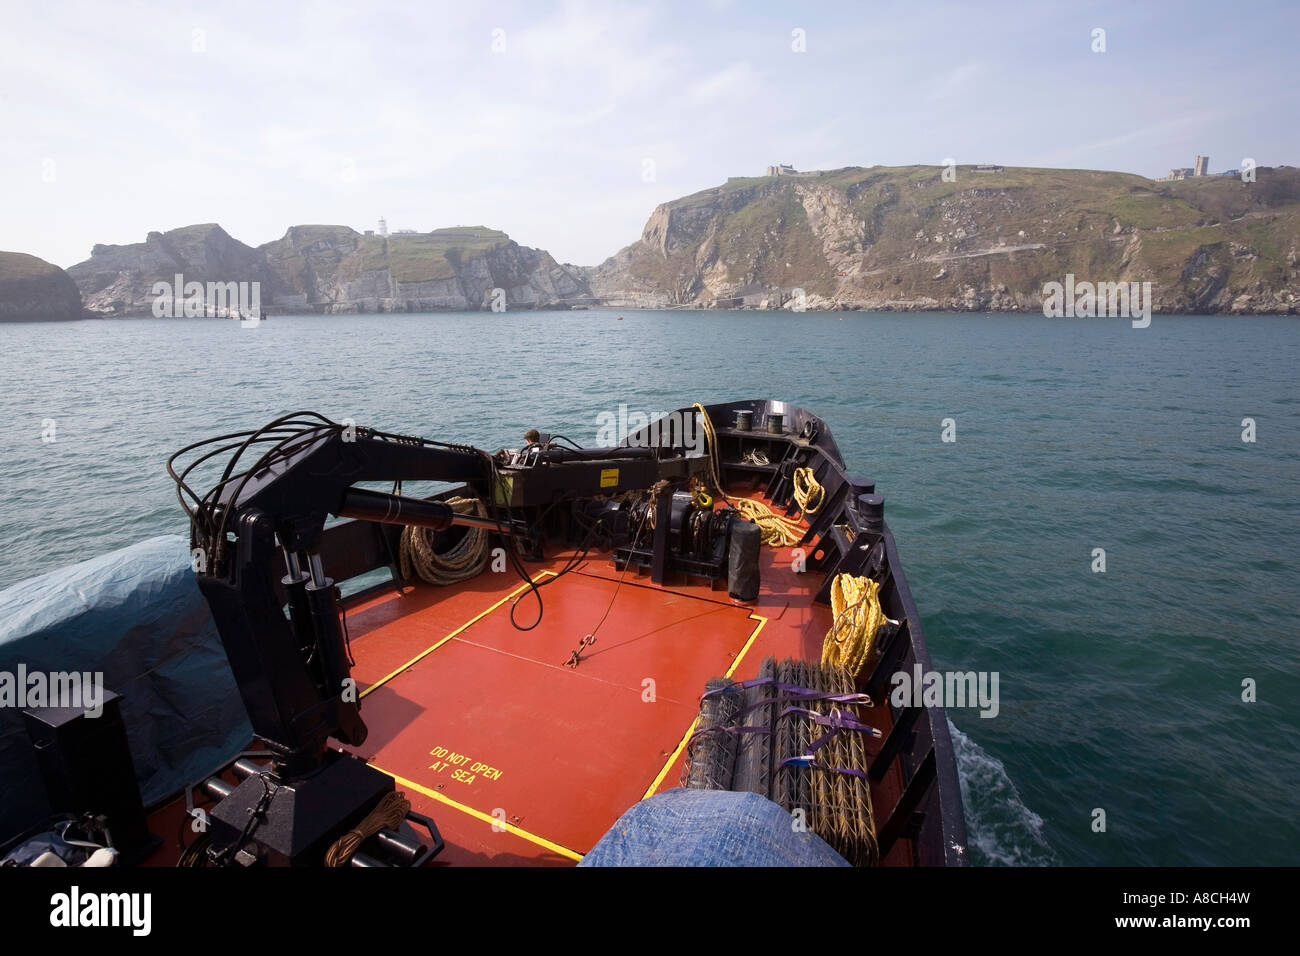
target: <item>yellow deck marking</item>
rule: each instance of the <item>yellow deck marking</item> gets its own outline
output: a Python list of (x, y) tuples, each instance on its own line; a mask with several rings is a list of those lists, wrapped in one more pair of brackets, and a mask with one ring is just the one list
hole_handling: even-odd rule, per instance
[[(370, 764), (404, 786), (491, 825), (495, 825), (530, 842), (575, 861), (580, 861), (584, 855), (459, 802), (372, 763)], [(524, 584), (454, 630), (425, 650), (366, 689), (360, 696), (363, 697), (409, 668), (486, 616), (527, 589), (530, 585)], [(697, 716), (645, 794), (642, 799), (651, 797), (662, 783), (671, 767), (684, 750), (699, 721)], [(725, 673), (724, 677), (731, 678), (768, 621), (766, 617), (750, 613), (749, 619), (758, 622), (740, 652)], [(555, 576), (557, 572), (546, 570), (539, 575)]]
[[(642, 798), (646, 799), (653, 795), (662, 783), (671, 767), (685, 749), (699, 722), (698, 716), (691, 723), (682, 739)], [(750, 619), (759, 622), (756, 627), (724, 676), (730, 679), (767, 622), (768, 618), (754, 614), (749, 614)]]
[(391, 777), (396, 783), (409, 788), (491, 825), (501, 828), (535, 844), (578, 862), (583, 858), (582, 854), (552, 842), (483, 812), (455, 801), (434, 790), (427, 788), (372, 763), (371, 766)]
[[(416, 656), (365, 689), (358, 697), (363, 698), (390, 680), (411, 667), (440, 647), (507, 602), (521, 594), (532, 585), (523, 584), (489, 607), (464, 623)], [(545, 570), (538, 575), (539, 579), (543, 575), (556, 576), (557, 572)], [(530, 579), (535, 584), (537, 579)]]

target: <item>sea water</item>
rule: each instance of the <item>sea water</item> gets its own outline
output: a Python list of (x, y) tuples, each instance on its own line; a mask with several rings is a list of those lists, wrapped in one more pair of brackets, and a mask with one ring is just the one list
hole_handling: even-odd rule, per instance
[(776, 397), (803, 406), (826, 420), (853, 474), (875, 478), (937, 669), (998, 673), (1001, 700), (992, 720), (971, 709), (951, 711), (973, 861), (1018, 864), (1294, 864), (1300, 861), (1300, 661), (1297, 620), (1300, 451), (1300, 322), (1293, 318), (1156, 316), (1144, 330), (1126, 320), (932, 314), (633, 312), (587, 311), (273, 318), (254, 328), (229, 320), (114, 320), (0, 325), (0, 587), (152, 535), (187, 530), (163, 463), (172, 452), (197, 439), (263, 424), (282, 413), (314, 409), (334, 419), (488, 448), (518, 447), (529, 427), (595, 445), (601, 422), (620, 410), (667, 411), (693, 403)]

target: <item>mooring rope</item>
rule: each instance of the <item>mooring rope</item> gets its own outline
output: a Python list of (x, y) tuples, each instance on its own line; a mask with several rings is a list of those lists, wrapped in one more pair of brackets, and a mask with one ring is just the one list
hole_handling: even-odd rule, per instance
[[(433, 544), (437, 531), (408, 525), (401, 535), (400, 564), (403, 577), (409, 580), (417, 575), (426, 582), (437, 585), (445, 585), (469, 579), (481, 573), (487, 562), (489, 533), (485, 528), (469, 528), (459, 542), (447, 552), (435, 552)], [(456, 497), (445, 502), (460, 514), (474, 513), (480, 517), (487, 517), (485, 505), (480, 498)]]
[[(708, 442), (711, 479), (718, 495), (733, 505), (742, 517), (760, 526), (763, 543), (778, 547), (789, 547), (798, 544), (805, 531), (800, 522), (775, 512), (764, 503), (750, 498), (726, 495), (721, 479), (721, 466), (717, 449), (716, 432), (707, 413), (701, 404), (695, 402), (692, 407), (700, 413)], [(820, 508), (825, 498), (824, 488), (817, 482), (811, 468), (804, 467), (795, 470), (794, 496), (804, 514), (813, 514)]]
[(815, 513), (825, 501), (825, 490), (815, 478), (813, 471), (810, 467), (800, 467), (795, 470), (793, 478), (793, 494), (803, 514), (810, 515)]
[(825, 636), (821, 661), (824, 666), (836, 666), (844, 668), (854, 677), (858, 675), (873, 651), (876, 632), (886, 620), (879, 598), (880, 582), (842, 572), (833, 579), (830, 598), (835, 621)]
[(765, 504), (753, 499), (728, 497), (728, 501), (732, 503), (743, 518), (758, 525), (761, 530), (763, 543), (777, 547), (790, 547), (796, 545), (802, 538), (804, 529), (799, 524), (784, 516), (776, 514)]
[(362, 843), (371, 836), (383, 829), (397, 829), (405, 819), (411, 805), (402, 792), (393, 791), (386, 794), (358, 826), (346, 833), (331, 845), (325, 856), (325, 866), (330, 867), (339, 867), (347, 865)]

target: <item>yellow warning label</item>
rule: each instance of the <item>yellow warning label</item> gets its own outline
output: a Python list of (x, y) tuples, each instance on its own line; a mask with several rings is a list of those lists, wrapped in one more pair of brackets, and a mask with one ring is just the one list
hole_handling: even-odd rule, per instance
[(612, 469), (606, 469), (602, 470), (600, 480), (600, 487), (614, 487), (618, 485), (619, 469), (614, 468)]
[(482, 762), (475, 760), (467, 754), (458, 753), (447, 748), (438, 746), (428, 752), (437, 759), (427, 768), (438, 773), (443, 773), (450, 769), (452, 779), (468, 784), (473, 783), (478, 776), (489, 781), (499, 780), (504, 771)]

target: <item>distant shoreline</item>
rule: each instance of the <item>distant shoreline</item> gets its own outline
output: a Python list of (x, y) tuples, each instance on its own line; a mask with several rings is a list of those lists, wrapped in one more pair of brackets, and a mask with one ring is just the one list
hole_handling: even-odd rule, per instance
[[(962, 310), (923, 308), (874, 309), (851, 308), (839, 309), (812, 308), (799, 312), (787, 309), (673, 307), (655, 308), (629, 307), (621, 308), (600, 306), (580, 309), (546, 307), (532, 309), (518, 308), (496, 313), (489, 309), (443, 309), (423, 311), (343, 312), (272, 312), (266, 319), (310, 317), (323, 319), (350, 318), (361, 316), (430, 316), (480, 314), (484, 316), (545, 313), (564, 314), (601, 312), (615, 314), (676, 312), (685, 313), (782, 314), (792, 317), (801, 316), (943, 315), (982, 318), (1021, 316), (1028, 318), (1051, 318), (1058, 321), (1086, 322), (1104, 320), (1129, 321), (1123, 316), (1052, 317), (1032, 310)], [(216, 317), (158, 317), (147, 314), (100, 315), (89, 314), (76, 318), (0, 318), (0, 324), (66, 324), (83, 321), (104, 321), (231, 322), (235, 320)], [(1180, 318), (1240, 318), (1261, 317), (1300, 318), (1300, 310), (1287, 312), (1220, 311), (1214, 312), (1152, 312), (1153, 317)]]

